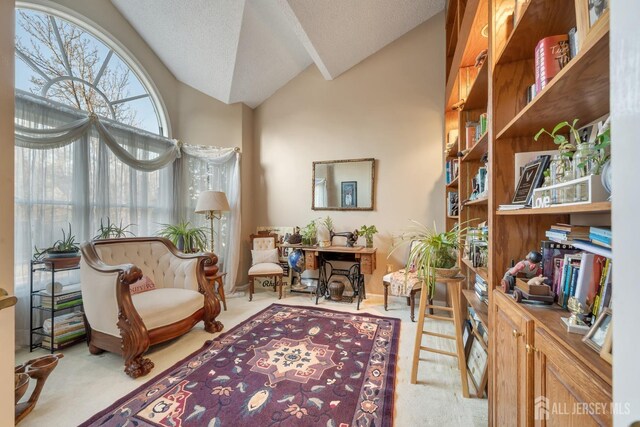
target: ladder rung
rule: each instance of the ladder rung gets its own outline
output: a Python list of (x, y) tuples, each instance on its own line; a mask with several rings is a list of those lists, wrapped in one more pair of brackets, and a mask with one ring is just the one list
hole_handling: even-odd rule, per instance
[(455, 320), (452, 318), (428, 314), (425, 314), (425, 317), (428, 318), (438, 320), (449, 321), (453, 322)]
[(454, 336), (437, 333), (428, 331), (423, 331), (422, 333), (425, 335), (427, 335), (442, 338), (454, 340), (456, 340), (456, 337)]
[(453, 308), (449, 307), (440, 306), (436, 305), (429, 305), (429, 304), (425, 307), (433, 309), (446, 311), (451, 312), (453, 312)]
[(419, 346), (421, 350), (435, 353), (446, 355), (454, 357), (458, 357), (457, 353), (450, 352), (438, 349), (423, 346)]

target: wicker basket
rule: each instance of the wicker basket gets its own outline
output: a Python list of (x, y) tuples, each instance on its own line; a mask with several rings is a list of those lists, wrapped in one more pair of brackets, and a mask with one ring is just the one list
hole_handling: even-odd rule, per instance
[(436, 277), (443, 278), (452, 278), (456, 276), (457, 276), (460, 271), (460, 268), (456, 267), (454, 267), (449, 269), (443, 268), (435, 268), (436, 276)]

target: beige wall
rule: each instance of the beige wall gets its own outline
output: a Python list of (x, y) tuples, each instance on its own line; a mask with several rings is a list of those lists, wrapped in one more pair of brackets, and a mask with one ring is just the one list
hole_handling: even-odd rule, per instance
[[(0, 287), (13, 294), (14, 251), (13, 247), (14, 233), (14, 136), (13, 120), (14, 116), (14, 24), (13, 1), (0, 1), (0, 150), (5, 154), (0, 157), (0, 252), (0, 270), (2, 274), (0, 281)], [(14, 337), (15, 331), (14, 314), (14, 307), (0, 311), (0, 426), (10, 426), (14, 424), (14, 392), (11, 386), (14, 369)]]
[(313, 65), (283, 87), (255, 110), (255, 153), (253, 157), (255, 206), (254, 224), (304, 225), (311, 220), (328, 214), (311, 210), (312, 161), (372, 157), (376, 159), (375, 211), (369, 212), (329, 212), (338, 231), (351, 230), (364, 224), (375, 224), (381, 232), (373, 239), (378, 249), (378, 269), (368, 283), (369, 292), (382, 293), (381, 279), (388, 263), (398, 266), (404, 262), (407, 250), (398, 251), (387, 261), (393, 237), (406, 229), (411, 218), (430, 225), (435, 221), (442, 229), (444, 210), (444, 187), (442, 177), (442, 114), (444, 79), (444, 16), (442, 12), (332, 81), (325, 81)]

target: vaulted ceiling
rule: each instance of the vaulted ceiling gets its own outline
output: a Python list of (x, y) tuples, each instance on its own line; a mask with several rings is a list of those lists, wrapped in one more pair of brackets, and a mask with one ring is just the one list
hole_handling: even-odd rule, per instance
[(361, 61), (444, 9), (444, 0), (140, 0), (111, 0), (175, 76), (179, 80), (225, 103), (242, 102), (253, 108), (261, 103), (303, 70), (314, 62), (326, 80), (334, 79)]

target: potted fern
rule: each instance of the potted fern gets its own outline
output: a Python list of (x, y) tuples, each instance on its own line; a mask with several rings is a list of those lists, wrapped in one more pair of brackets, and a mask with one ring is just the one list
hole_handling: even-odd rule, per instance
[[(448, 278), (456, 276), (460, 270), (458, 263), (458, 250), (461, 242), (464, 238), (467, 228), (456, 224), (451, 230), (444, 232), (438, 232), (434, 223), (434, 227), (428, 227), (416, 221), (411, 221), (415, 224), (409, 231), (403, 234), (401, 243), (394, 250), (399, 246), (413, 241), (406, 266), (413, 266), (418, 276), (424, 280), (431, 296), (435, 288), (436, 278)], [(407, 271), (411, 270), (407, 267)]]
[(205, 251), (207, 239), (206, 234), (207, 229), (204, 227), (195, 227), (191, 225), (189, 221), (182, 220), (177, 224), (162, 224), (162, 228), (156, 233), (161, 237), (167, 238), (181, 251), (185, 253), (197, 253), (195, 252)]

